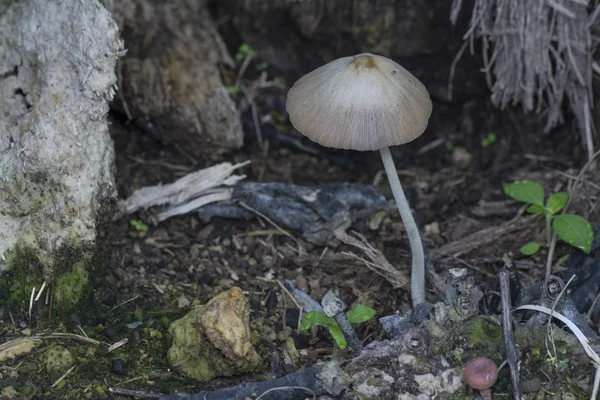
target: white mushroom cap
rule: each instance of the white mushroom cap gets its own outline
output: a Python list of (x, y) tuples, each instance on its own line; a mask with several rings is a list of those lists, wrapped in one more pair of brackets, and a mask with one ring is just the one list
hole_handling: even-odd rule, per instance
[(337, 59), (309, 73), (298, 80), (288, 92), (286, 107), (295, 128), (310, 139), (327, 147), (364, 151), (402, 144), (412, 141), (425, 131), (432, 109), (432, 104), (427, 91), (423, 84), (402, 66), (386, 57), (365, 53), (354, 56)]

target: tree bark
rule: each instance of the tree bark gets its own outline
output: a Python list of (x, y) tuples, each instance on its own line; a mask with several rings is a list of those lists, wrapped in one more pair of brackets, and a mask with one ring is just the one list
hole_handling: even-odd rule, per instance
[(177, 144), (193, 155), (212, 155), (224, 153), (242, 146), (243, 136), (240, 119), (234, 103), (230, 98), (220, 76), (220, 66), (234, 67), (234, 63), (220, 37), (203, 1), (187, 0), (164, 1), (152, 0), (113, 0), (112, 11), (120, 26), (128, 52), (122, 60), (120, 82), (122, 92), (114, 106), (134, 120), (141, 128), (153, 134), (165, 143)]
[(116, 83), (115, 65), (123, 47), (115, 24), (107, 10), (96, 0), (26, 0), (9, 2), (0, 8), (0, 113), (0, 222), (0, 271), (8, 265), (9, 255), (18, 246), (32, 248), (44, 268), (44, 275), (51, 278), (53, 265), (57, 259), (56, 251), (63, 246), (86, 249), (83, 255), (90, 255), (96, 239), (96, 221), (115, 194), (112, 169), (114, 156), (106, 118), (108, 103), (115, 93)]

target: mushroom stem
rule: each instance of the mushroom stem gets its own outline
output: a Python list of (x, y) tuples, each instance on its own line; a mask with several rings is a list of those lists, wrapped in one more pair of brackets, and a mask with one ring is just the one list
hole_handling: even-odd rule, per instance
[(397, 172), (389, 147), (383, 147), (380, 151), (381, 156), (389, 183), (409, 240), (412, 256), (411, 287), (411, 296), (413, 307), (424, 302), (425, 302), (425, 292), (424, 251), (418, 228), (414, 219), (403, 190)]

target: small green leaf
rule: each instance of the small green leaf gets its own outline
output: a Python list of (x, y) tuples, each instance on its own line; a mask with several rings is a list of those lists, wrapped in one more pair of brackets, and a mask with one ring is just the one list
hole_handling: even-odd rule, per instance
[(528, 180), (523, 180), (504, 185), (504, 193), (516, 200), (527, 203), (536, 204), (542, 207), (544, 206), (544, 190), (541, 184)]
[(235, 58), (237, 62), (239, 62), (243, 61), (246, 57), (254, 58), (258, 57), (258, 53), (249, 46), (249, 45), (245, 43), (241, 45), (240, 45), (237, 52), (236, 51)]
[(563, 214), (553, 218), (552, 226), (559, 237), (566, 242), (580, 249), (586, 253), (590, 252), (593, 239), (593, 231), (589, 222), (580, 216), (569, 214)]
[(346, 314), (350, 323), (359, 323), (367, 321), (375, 316), (376, 312), (375, 310), (371, 308), (361, 304), (357, 304), (350, 310)]
[(230, 96), (236, 96), (240, 94), (241, 92), (241, 88), (237, 86), (227, 86), (227, 91)]
[(481, 140), (481, 146), (485, 148), (493, 144), (496, 140), (496, 135), (493, 133), (489, 133), (485, 138)]
[(546, 211), (547, 210), (543, 207), (537, 204), (532, 204), (527, 208), (527, 212), (530, 213), (545, 213)]
[(319, 326), (328, 327), (332, 325), (337, 325), (334, 319), (326, 317), (324, 314), (318, 311), (310, 311), (303, 317), (300, 324), (299, 331), (304, 331), (309, 329), (313, 326)]
[(345, 349), (347, 345), (347, 342), (341, 330), (337, 324), (329, 326), (329, 330), (333, 338), (337, 344), (340, 349)]
[(287, 82), (284, 78), (280, 77), (275, 77), (273, 80), (274, 85), (279, 88), (284, 88), (287, 86)]
[(147, 232), (149, 229), (149, 227), (140, 220), (136, 219), (133, 219), (129, 221), (131, 226), (137, 230), (139, 232)]
[(529, 242), (520, 248), (520, 252), (525, 255), (528, 256), (532, 255), (538, 252), (541, 246), (541, 244), (536, 242)]
[(550, 213), (550, 214), (554, 214), (563, 209), (570, 195), (566, 192), (559, 192), (553, 194), (548, 198), (546, 208)]

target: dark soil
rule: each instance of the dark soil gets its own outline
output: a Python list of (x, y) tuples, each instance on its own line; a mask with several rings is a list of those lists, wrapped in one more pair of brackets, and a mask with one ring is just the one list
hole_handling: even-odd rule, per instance
[[(296, 236), (299, 246), (263, 220), (243, 221), (216, 219), (205, 225), (193, 214), (171, 219), (142, 233), (135, 230), (126, 219), (115, 222), (110, 235), (111, 263), (106, 280), (110, 289), (106, 301), (116, 305), (136, 298), (119, 309), (132, 321), (139, 319), (134, 310), (159, 310), (185, 313), (190, 302), (204, 303), (223, 290), (238, 286), (244, 290), (253, 310), (252, 318), (261, 323), (260, 333), (275, 332), (277, 337), (263, 336), (260, 351), (265, 360), (271, 360), (262, 372), (297, 370), (307, 363), (332, 357), (333, 342), (323, 331), (316, 337), (295, 333), (297, 314), (295, 307), (274, 281), (291, 280), (317, 300), (329, 289), (335, 289), (348, 304), (361, 303), (375, 308), (380, 316), (409, 310), (409, 293), (395, 289), (381, 277), (341, 253), (348, 248), (343, 245), (327, 248), (313, 246)], [(502, 183), (519, 179), (538, 180), (549, 191), (566, 190), (582, 164), (583, 156), (577, 137), (563, 128), (544, 136), (536, 122), (513, 109), (501, 114), (482, 99), (462, 106), (438, 104), (428, 132), (413, 143), (394, 150), (402, 181), (422, 232), (430, 259), (437, 273), (443, 277), (446, 269), (466, 266), (491, 291), (496, 290), (496, 274), (503, 268), (502, 255), (507, 253), (516, 257), (525, 284), (544, 278), (545, 253), (529, 258), (520, 257), (518, 249), (526, 242), (543, 236), (543, 219), (520, 217), (521, 204), (511, 201), (503, 194)], [(322, 150), (320, 155), (307, 154), (277, 137), (277, 128), (267, 123), (262, 127), (269, 150), (262, 152), (253, 136), (253, 125), (248, 114), (247, 143), (242, 150), (225, 158), (230, 162), (253, 161), (243, 171), (248, 181), (281, 182), (309, 185), (340, 181), (373, 185), (391, 200), (387, 181), (376, 178), (382, 167), (378, 154)], [(211, 165), (215, 160), (197, 159), (180, 148), (166, 146), (116, 118), (113, 124), (113, 136), (117, 150), (118, 188), (121, 197), (126, 197), (139, 187), (172, 181), (192, 171)], [(393, 210), (377, 232), (362, 226), (354, 226), (400, 270), (409, 271), (410, 253), (399, 215)], [(589, 195), (583, 191), (571, 211), (598, 221), (598, 209), (591, 206)], [(262, 104), (273, 104), (260, 110), (265, 115), (283, 109), (283, 93), (267, 92), (260, 99)], [(282, 340), (291, 334), (302, 357), (293, 365), (286, 364)], [(359, 327), (359, 335), (367, 342), (384, 337), (375, 319)], [(138, 389), (156, 390), (156, 386), (139, 381), (126, 386)], [(572, 252), (568, 246), (558, 246), (556, 259)], [(492, 132), (497, 140), (486, 147), (480, 143)], [(232, 385), (240, 380), (233, 379), (211, 383), (217, 386)], [(433, 303), (441, 298), (431, 289), (427, 299)], [(205, 390), (206, 384), (184, 388), (189, 391)], [(463, 249), (460, 242), (470, 237), (470, 247)], [(299, 135), (297, 140), (308, 146), (313, 146)], [(509, 226), (508, 231), (488, 229)], [(145, 220), (144, 212), (132, 217)], [(437, 140), (439, 145), (426, 149)]]

